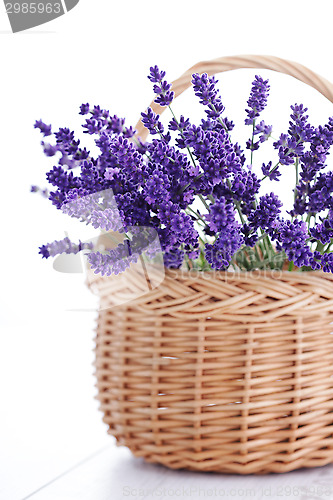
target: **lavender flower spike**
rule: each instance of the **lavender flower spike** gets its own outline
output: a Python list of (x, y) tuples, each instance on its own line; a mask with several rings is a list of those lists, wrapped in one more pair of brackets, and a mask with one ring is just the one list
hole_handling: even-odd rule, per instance
[(201, 75), (197, 74), (192, 74), (192, 82), (195, 94), (197, 96), (200, 98), (200, 103), (207, 106), (206, 114), (211, 118), (217, 118), (221, 115), (224, 110), (224, 106), (223, 105), (217, 89), (216, 88), (217, 81), (214, 76), (210, 77), (205, 73)]
[(34, 128), (41, 130), (39, 131), (45, 136), (43, 137), (49, 136), (52, 134), (51, 125), (47, 125), (41, 120), (36, 120), (35, 125), (34, 123)]
[(256, 75), (255, 79), (252, 83), (252, 87), (249, 99), (248, 99), (247, 103), (249, 107), (246, 111), (248, 118), (245, 119), (245, 125), (252, 125), (255, 118), (257, 118), (267, 105), (267, 99), (269, 92), (270, 87), (267, 80), (263, 80), (261, 76)]
[(161, 106), (169, 106), (173, 100), (174, 96), (174, 92), (170, 91), (171, 85), (167, 81), (162, 79), (165, 77), (165, 71), (159, 70), (158, 66), (154, 65), (156, 66), (150, 68), (150, 73), (148, 78), (151, 82), (155, 83), (154, 88), (154, 92), (157, 96), (154, 101)]
[(92, 249), (93, 246), (92, 243), (82, 243), (80, 240), (78, 244), (72, 243), (68, 237), (67, 237), (62, 240), (49, 243), (40, 247), (39, 250), (39, 254), (41, 254), (43, 258), (53, 257), (57, 255), (62, 253), (71, 254), (76, 254), (82, 250), (87, 249)]

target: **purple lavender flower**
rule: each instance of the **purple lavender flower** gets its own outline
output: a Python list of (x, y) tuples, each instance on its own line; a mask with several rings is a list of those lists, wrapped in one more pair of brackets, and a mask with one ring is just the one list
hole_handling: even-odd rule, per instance
[(256, 75), (255, 79), (252, 83), (252, 87), (251, 91), (250, 96), (247, 102), (249, 108), (245, 110), (248, 118), (245, 119), (245, 125), (252, 125), (254, 120), (257, 118), (267, 105), (267, 98), (269, 93), (270, 87), (267, 80), (263, 80), (261, 76)]
[(129, 255), (128, 245), (124, 244), (120, 244), (116, 250), (111, 250), (104, 254), (98, 251), (96, 252), (92, 252), (87, 255), (87, 260), (95, 274), (99, 274), (109, 276), (112, 274), (117, 275), (123, 272), (132, 265), (130, 264), (137, 262), (138, 258), (138, 254)]
[(321, 223), (317, 224), (314, 228), (310, 228), (309, 232), (314, 239), (320, 241), (324, 245), (330, 242), (333, 238), (333, 210), (330, 210), (327, 216), (324, 220), (323, 218)]
[(180, 120), (177, 120), (174, 118), (171, 119), (168, 126), (169, 130), (174, 131), (178, 131), (182, 134), (186, 128), (190, 126), (190, 120), (187, 118), (186, 120), (182, 114), (179, 119)]
[(214, 244), (206, 244), (205, 249), (205, 256), (210, 265), (215, 269), (225, 269), (230, 265), (231, 259), (244, 242), (244, 238), (240, 231), (240, 227), (235, 219), (235, 213), (231, 204), (225, 199), (221, 198), (211, 206), (210, 213), (206, 216), (210, 229), (216, 232), (218, 236)]
[(244, 243), (246, 246), (251, 248), (255, 246), (258, 240), (258, 235), (254, 228), (249, 225), (245, 223), (241, 228), (241, 232), (244, 237)]
[(308, 204), (307, 208), (310, 213), (319, 213), (327, 209), (333, 209), (333, 171), (328, 172), (319, 174), (315, 182), (311, 185), (306, 184), (302, 184), (303, 188), (302, 193), (308, 196)]
[(99, 229), (103, 229), (106, 231), (121, 232), (124, 225), (122, 221), (117, 208), (113, 209), (114, 208), (107, 208), (103, 210), (95, 210), (91, 212), (90, 218), (90, 222), (94, 228)]
[(62, 212), (81, 221), (91, 225), (97, 229), (99, 228), (106, 231), (122, 231), (125, 225), (118, 208), (117, 202), (112, 190), (106, 190), (87, 195), (87, 191), (82, 188), (69, 191), (66, 198), (66, 202), (62, 206)]
[(333, 252), (329, 252), (322, 255), (319, 254), (317, 257), (320, 261), (320, 263), (316, 269), (316, 270), (320, 268), (322, 265), (322, 270), (325, 272), (329, 273), (333, 273)]
[(103, 110), (98, 104), (96, 107), (96, 104), (91, 112), (92, 116), (96, 119), (104, 120), (108, 118), (109, 116), (109, 111), (107, 110)]
[(206, 244), (205, 249), (205, 257), (206, 259), (213, 269), (219, 270), (223, 270), (228, 268), (230, 264), (233, 257), (242, 245), (244, 242), (243, 236), (236, 227), (231, 226), (227, 229), (221, 231), (217, 239), (214, 244)]
[(307, 123), (308, 115), (306, 115), (307, 108), (304, 107), (303, 104), (297, 105), (291, 106), (292, 111), (291, 115), (291, 119), (289, 123), (289, 127), (288, 134), (296, 140), (296, 141), (307, 142), (311, 140), (313, 133), (313, 127)]
[(261, 228), (269, 234), (272, 232), (273, 224), (276, 220), (281, 212), (282, 203), (279, 199), (278, 196), (271, 192), (272, 193), (261, 196), (257, 208), (251, 213), (250, 213), (248, 218), (251, 227), (255, 229)]
[(63, 168), (59, 166), (59, 167), (55, 166), (52, 170), (48, 172), (46, 176), (48, 181), (50, 184), (59, 188), (63, 191), (67, 191), (70, 189), (76, 188), (80, 186), (80, 182), (78, 178), (74, 177), (73, 172), (66, 172)]
[(102, 130), (104, 125), (103, 122), (100, 121), (93, 118), (88, 118), (90, 119), (86, 119), (86, 121), (84, 125), (83, 124), (84, 132), (85, 133), (89, 133), (87, 134), (92, 135), (100, 133)]
[(34, 128), (39, 129), (41, 133), (45, 136), (50, 136), (52, 133), (51, 125), (47, 125), (41, 120), (36, 120), (35, 125), (34, 123)]
[(255, 125), (254, 134), (255, 135), (259, 135), (259, 140), (261, 143), (267, 141), (270, 136), (272, 132), (272, 126), (270, 125), (266, 125), (264, 121), (259, 122), (261, 123)]
[(190, 124), (189, 118), (185, 119), (182, 114), (179, 119), (180, 120), (177, 120), (174, 118), (171, 119), (169, 123), (169, 129), (175, 131), (175, 130), (184, 131)]
[(281, 175), (280, 171), (279, 170), (277, 165), (276, 168), (273, 168), (272, 161), (271, 161), (266, 164), (264, 162), (261, 169), (264, 176), (269, 178), (272, 181), (277, 181)]
[[(93, 135), (95, 134), (100, 135), (104, 133), (111, 134), (120, 134), (123, 132), (125, 121), (124, 119), (117, 116), (118, 115), (111, 116), (107, 110), (102, 110), (99, 106), (95, 106), (91, 112), (90, 110), (91, 117), (86, 119), (83, 128), (85, 129), (84, 132)], [(86, 109), (85, 105), (80, 106), (84, 112), (79, 114), (85, 114)]]
[(331, 126), (329, 124), (324, 126), (325, 127), (320, 126), (316, 129), (312, 129), (312, 135), (308, 142), (310, 143), (310, 149), (303, 154), (301, 158), (301, 165), (300, 178), (306, 183), (314, 180), (318, 173), (325, 168), (327, 156), (329, 154), (329, 150), (333, 143), (333, 130), (331, 130)]
[(289, 165), (294, 163), (295, 157), (303, 154), (304, 150), (304, 145), (298, 141), (293, 137), (291, 137), (286, 134), (281, 134), (279, 140), (274, 142), (273, 145), (278, 151), (279, 159), (280, 163), (284, 165)]
[(205, 175), (203, 181), (206, 181), (212, 187), (220, 183), (233, 173), (240, 172), (242, 168), (241, 160), (235, 151), (233, 144), (231, 143), (227, 133), (223, 128), (216, 130), (204, 130), (200, 127), (192, 126), (186, 129), (183, 134), (186, 147), (193, 147), (194, 155)]
[(67, 237), (62, 240), (49, 243), (40, 247), (39, 252), (42, 256), (42, 258), (46, 258), (53, 257), (57, 255), (62, 253), (71, 254), (76, 254), (82, 250), (87, 249), (92, 249), (92, 243), (82, 243), (80, 240), (78, 244), (72, 243), (68, 237)]
[(70, 144), (74, 139), (74, 133), (72, 130), (71, 132), (69, 128), (60, 128), (58, 132), (55, 133), (55, 136), (57, 140), (57, 144)]
[(157, 65), (150, 67), (150, 75), (149, 73), (148, 78), (151, 82), (155, 83), (157, 83), (161, 82), (166, 75), (166, 72), (162, 70), (159, 69)]
[(163, 250), (168, 251), (176, 246), (180, 246), (181, 243), (194, 244), (198, 238), (198, 234), (194, 227), (193, 221), (190, 216), (183, 212), (178, 205), (171, 202), (170, 200), (160, 205), (157, 216), (162, 226), (166, 226), (167, 230), (165, 236), (167, 235), (167, 240), (162, 245)]
[(277, 244), (277, 250), (284, 250), (289, 261), (293, 262), (297, 267), (308, 266), (312, 265), (316, 267), (313, 254), (307, 243), (308, 235), (307, 227), (305, 222), (296, 219), (292, 221), (288, 220), (279, 221), (281, 222), (276, 225), (276, 232), (278, 241)]
[(85, 103), (87, 104), (82, 104), (80, 107), (80, 113), (78, 114), (82, 115), (86, 115), (88, 114), (90, 110), (90, 106), (89, 103)]
[(246, 143), (246, 149), (248, 149), (252, 151), (258, 150), (260, 146), (260, 141), (254, 142), (253, 140), (249, 139)]
[(192, 74), (192, 84), (194, 89), (195, 95), (200, 98), (200, 102), (209, 108), (205, 110), (208, 117), (215, 119), (215, 118), (219, 118), (224, 110), (224, 106), (223, 105), (216, 86), (218, 82), (214, 76), (210, 77), (205, 73), (201, 75), (197, 74)]
[(53, 156), (60, 150), (58, 145), (54, 145), (46, 143), (43, 141), (42, 140), (41, 144), (43, 147), (43, 151), (46, 156), (51, 157)]
[(234, 146), (234, 150), (236, 154), (239, 158), (242, 165), (244, 166), (245, 162), (246, 162), (246, 158), (243, 150), (238, 143), (235, 143)]
[(123, 130), (123, 135), (124, 137), (129, 139), (135, 136), (136, 130), (131, 126), (129, 127), (124, 127)]
[(49, 199), (52, 203), (52, 204), (56, 206), (57, 209), (61, 209), (62, 206), (66, 198), (66, 195), (61, 190), (57, 190), (55, 191), (51, 191), (49, 195)]
[(48, 189), (45, 188), (43, 189), (38, 186), (34, 185), (32, 185), (30, 189), (30, 192), (34, 193), (38, 193), (44, 197), (44, 198), (48, 198), (49, 197), (49, 193)]
[[(116, 134), (121, 134), (124, 130), (125, 119), (121, 118), (116, 115), (113, 115), (107, 122), (107, 126), (106, 128), (108, 132), (110, 131)], [(125, 129), (126, 134), (124, 135), (127, 137), (131, 137), (131, 134), (128, 133), (128, 129)]]
[(115, 179), (121, 172), (120, 168), (116, 167), (110, 167), (106, 169), (104, 176), (105, 179), (111, 181)]
[[(255, 201), (256, 194), (259, 192), (260, 182), (255, 173), (248, 169), (243, 169), (235, 173), (233, 178), (231, 181), (230, 187), (227, 191), (227, 195), (231, 200), (239, 202), (243, 214), (247, 215), (252, 212)], [(218, 192), (218, 188), (216, 191)]]
[(123, 272), (131, 266), (131, 264), (136, 263), (140, 257), (146, 253), (150, 257), (154, 257), (160, 249), (159, 245), (153, 244), (155, 243), (156, 235), (155, 231), (147, 228), (130, 228), (133, 229), (137, 229), (131, 240), (125, 239), (122, 243), (118, 244), (115, 248), (108, 250), (103, 253), (99, 252), (91, 252), (86, 255), (92, 270), (97, 274), (109, 276), (113, 274), (117, 275)]
[(182, 264), (184, 259), (185, 253), (183, 249), (179, 248), (174, 248), (164, 253), (164, 265), (168, 268), (172, 268), (176, 269), (180, 267), (181, 267)]
[(230, 225), (235, 225), (235, 212), (232, 203), (229, 202), (224, 198), (219, 199), (215, 203), (210, 206), (210, 211), (205, 217), (211, 230), (217, 233), (225, 228)]
[(171, 85), (167, 81), (163, 79), (166, 73), (164, 71), (160, 71), (158, 67), (156, 66), (150, 68), (150, 74), (148, 78), (151, 82), (155, 83), (154, 88), (154, 92), (157, 96), (154, 101), (161, 106), (169, 106), (174, 98), (174, 92), (170, 91)]
[(306, 213), (309, 207), (308, 199), (308, 191), (310, 186), (302, 181), (301, 181), (295, 186), (294, 193), (294, 204), (292, 210), (288, 213), (293, 217), (298, 215), (302, 215)]
[(162, 124), (159, 119), (159, 115), (155, 114), (151, 108), (149, 106), (146, 113), (143, 112), (141, 113), (143, 125), (147, 128), (152, 135), (159, 134), (163, 134), (164, 130), (164, 128)]
[[(252, 151), (258, 150), (261, 144), (262, 143), (268, 140), (272, 132), (272, 126), (268, 125), (266, 125), (264, 121), (262, 121), (258, 124), (256, 124), (253, 130), (252, 138), (248, 140), (246, 144), (246, 148)], [(254, 141), (254, 137), (259, 134), (259, 139), (258, 141)]]
[(162, 204), (170, 199), (170, 188), (171, 186), (169, 177), (164, 173), (156, 168), (147, 180), (145, 185), (144, 196), (146, 200), (149, 204), (159, 206), (162, 202)]

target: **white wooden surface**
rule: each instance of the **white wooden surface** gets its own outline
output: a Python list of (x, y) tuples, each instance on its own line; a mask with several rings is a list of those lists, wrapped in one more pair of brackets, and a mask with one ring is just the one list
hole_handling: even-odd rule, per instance
[(24, 498), (34, 500), (119, 500), (127, 498), (149, 499), (158, 498), (162, 500), (173, 498), (219, 498), (272, 499), (289, 498), (305, 500), (318, 499), (333, 499), (333, 466), (328, 466), (310, 470), (302, 470), (280, 475), (258, 476), (244, 476), (226, 475), (211, 473), (196, 473), (188, 471), (174, 471), (157, 465), (147, 464), (142, 460), (133, 457), (126, 448), (117, 448), (111, 445), (75, 466), (71, 469), (52, 481), (42, 486), (35, 492)]
[(147, 499), (192, 498), (238, 498), (269, 499), (294, 498), (303, 500), (318, 499), (333, 499), (333, 466), (265, 476), (242, 476), (169, 470), (162, 466), (147, 464), (140, 459), (134, 458), (126, 448), (116, 447), (113, 438), (107, 435), (94, 397), (95, 393), (92, 360), (94, 313), (69, 313), (61, 310), (45, 328), (45, 317), (30, 310), (25, 321), (16, 318), (16, 323), (2, 325), (6, 334), (1, 337), (0, 346), (1, 413), (0, 438), (0, 500), (11, 500), (119, 500), (127, 498)]

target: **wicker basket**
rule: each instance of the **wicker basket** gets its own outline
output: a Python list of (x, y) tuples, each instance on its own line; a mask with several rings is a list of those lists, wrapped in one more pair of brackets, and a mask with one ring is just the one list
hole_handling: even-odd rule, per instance
[[(158, 288), (122, 306), (110, 308), (116, 295), (122, 292), (116, 279), (93, 275), (90, 285), (98, 289), (103, 307), (99, 314), (96, 342), (96, 368), (98, 395), (105, 422), (118, 444), (128, 446), (135, 456), (173, 468), (246, 474), (290, 471), (297, 468), (319, 466), (333, 462), (333, 279), (332, 275), (319, 272), (300, 273), (267, 271), (236, 274), (228, 273), (201, 273), (169, 270)], [(272, 57), (242, 56), (201, 63), (187, 71), (173, 86), (177, 95), (189, 86), (191, 73), (204, 71), (210, 74), (240, 67), (262, 67), (284, 72), (308, 83), (333, 101), (332, 85), (302, 66)], [(138, 124), (141, 137), (147, 132)]]

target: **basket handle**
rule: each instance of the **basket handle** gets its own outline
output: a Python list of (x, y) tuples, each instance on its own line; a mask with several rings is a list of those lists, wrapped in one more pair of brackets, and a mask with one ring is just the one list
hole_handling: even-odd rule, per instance
[[(321, 76), (312, 71), (306, 67), (298, 63), (273, 56), (251, 55), (242, 55), (238, 56), (230, 56), (218, 58), (208, 61), (203, 61), (196, 64), (190, 68), (176, 80), (172, 84), (172, 89), (175, 93), (175, 98), (191, 86), (192, 73), (206, 73), (211, 76), (217, 73), (227, 71), (244, 68), (261, 68), (268, 69), (287, 74), (311, 86), (327, 98), (331, 102), (333, 102), (333, 84)], [(144, 141), (149, 133), (142, 123), (141, 118), (136, 125), (137, 135)], [(161, 114), (166, 108), (160, 106), (153, 101), (150, 106), (156, 114)]]

